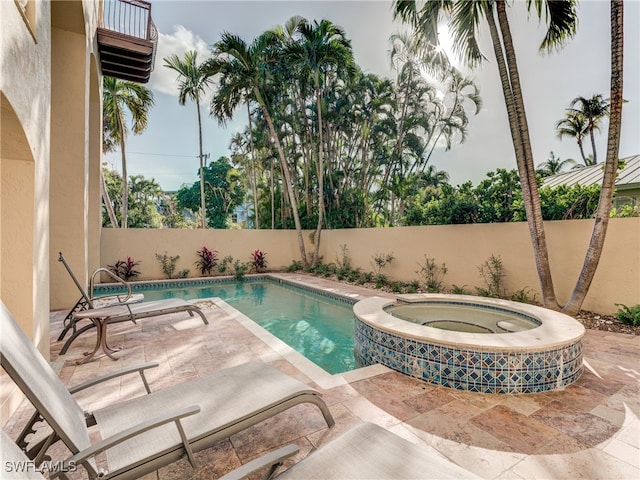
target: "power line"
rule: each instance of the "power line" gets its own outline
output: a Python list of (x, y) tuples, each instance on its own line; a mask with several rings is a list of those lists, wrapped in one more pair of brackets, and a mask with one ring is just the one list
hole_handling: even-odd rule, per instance
[(133, 151), (129, 151), (126, 153), (130, 154), (134, 154), (152, 156), (159, 156), (172, 157), (193, 158), (199, 158), (199, 155), (179, 155), (175, 154), (157, 153), (137, 152)]

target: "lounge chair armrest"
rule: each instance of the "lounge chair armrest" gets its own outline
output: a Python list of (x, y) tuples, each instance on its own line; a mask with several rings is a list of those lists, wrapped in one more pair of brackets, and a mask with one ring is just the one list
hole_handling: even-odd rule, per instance
[(127, 282), (122, 279), (107, 269), (103, 268), (97, 268), (92, 274), (89, 281), (89, 296), (93, 299), (94, 284), (96, 275), (103, 273), (107, 274), (111, 278), (118, 283), (124, 285), (127, 290), (127, 294), (123, 302), (126, 303), (132, 295), (132, 291), (130, 283)]
[(219, 480), (241, 480), (258, 471), (265, 468), (270, 467), (270, 470), (264, 478), (266, 480), (271, 478), (275, 473), (278, 468), (282, 465), (283, 461), (299, 452), (299, 447), (294, 444), (290, 444), (255, 459), (219, 478)]
[[(140, 434), (172, 422), (176, 423), (184, 443), (186, 439), (180, 423), (180, 419), (200, 412), (200, 406), (194, 405), (170, 412), (153, 418), (124, 430), (117, 434), (102, 440), (70, 457), (68, 457), (56, 472), (51, 472), (50, 478), (65, 478), (64, 472), (69, 470), (70, 467), (81, 464), (112, 447), (130, 439)], [(187, 440), (185, 447), (190, 453), (191, 450)]]
[(69, 392), (73, 394), (90, 387), (104, 382), (119, 377), (132, 373), (138, 372), (140, 375), (144, 384), (147, 393), (150, 393), (150, 389), (148, 383), (144, 374), (144, 370), (157, 367), (160, 365), (156, 362), (149, 362), (140, 365), (127, 368), (109, 373), (89, 380), (69, 388)]

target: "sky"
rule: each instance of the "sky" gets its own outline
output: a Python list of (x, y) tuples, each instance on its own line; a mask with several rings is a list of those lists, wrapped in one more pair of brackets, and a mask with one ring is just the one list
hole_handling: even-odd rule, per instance
[[(299, 14), (310, 21), (327, 19), (342, 27), (351, 41), (356, 62), (364, 72), (395, 78), (389, 62), (389, 39), (392, 34), (405, 31), (406, 27), (393, 20), (391, 2), (386, 0), (256, 1), (214, 1), (158, 0), (152, 2), (152, 16), (159, 33), (158, 50), (154, 69), (148, 86), (154, 93), (155, 105), (149, 113), (148, 129), (140, 135), (129, 134), (126, 145), (128, 175), (142, 175), (156, 180), (165, 191), (173, 191), (198, 180), (198, 134), (196, 106), (192, 101), (180, 107), (175, 72), (163, 66), (163, 58), (176, 53), (181, 59), (187, 50), (197, 50), (199, 62), (209, 57), (211, 47), (225, 31), (236, 34), (249, 43), (257, 36)], [(534, 14), (528, 15), (524, 0), (515, 0), (508, 12), (519, 68), (534, 157), (536, 165), (546, 161), (551, 151), (559, 158), (581, 159), (575, 139), (557, 139), (555, 123), (563, 118), (572, 99), (600, 94), (608, 99), (610, 90), (610, 37), (609, 2), (604, 0), (581, 0), (578, 9), (578, 33), (559, 52), (540, 54), (538, 48), (544, 34), (544, 26)], [(470, 118), (466, 143), (454, 145), (449, 151), (435, 149), (431, 162), (436, 168), (448, 172), (451, 184), (458, 185), (468, 181), (476, 184), (496, 168), (515, 169), (516, 164), (501, 87), (487, 29), (483, 23), (480, 32), (481, 49), (488, 60), (471, 72), (452, 59), (479, 87), (484, 106), (477, 115)], [(637, 27), (640, 23), (640, 0), (626, 0), (625, 5), (624, 104), (620, 150), (620, 158), (640, 154), (640, 41)], [(247, 115), (243, 109), (222, 128), (209, 114), (207, 105), (202, 107), (203, 129), (203, 150), (212, 160), (228, 155), (231, 136), (245, 128)], [(596, 137), (597, 156), (601, 162), (605, 158), (608, 122)], [(114, 170), (121, 171), (119, 151), (105, 155), (104, 159)], [(591, 152), (587, 141), (586, 154)]]

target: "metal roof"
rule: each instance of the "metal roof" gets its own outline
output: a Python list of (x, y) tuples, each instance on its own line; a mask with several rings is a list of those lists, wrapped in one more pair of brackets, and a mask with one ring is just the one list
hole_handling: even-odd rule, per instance
[[(543, 186), (547, 187), (556, 187), (563, 184), (570, 186), (577, 184), (588, 186), (594, 184), (601, 184), (603, 177), (603, 163), (595, 165), (576, 169), (545, 178), (543, 180)], [(625, 162), (625, 167), (619, 171), (616, 183), (616, 188), (620, 190), (636, 188), (640, 188), (640, 155), (634, 155), (620, 160)]]

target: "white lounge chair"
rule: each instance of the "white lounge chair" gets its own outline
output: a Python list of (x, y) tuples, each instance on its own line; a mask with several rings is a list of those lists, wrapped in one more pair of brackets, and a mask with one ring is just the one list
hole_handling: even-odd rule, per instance
[[(71, 329), (72, 334), (67, 340), (60, 351), (61, 356), (65, 354), (77, 337), (88, 330), (95, 328), (98, 323), (93, 321), (78, 328), (78, 323), (85, 319), (93, 319), (99, 316), (94, 317), (85, 311), (100, 308), (99, 318), (106, 319), (105, 329), (107, 324), (129, 321), (136, 323), (136, 320), (173, 313), (186, 312), (192, 317), (197, 313), (205, 324), (209, 324), (207, 318), (198, 306), (182, 299), (174, 298), (141, 303), (129, 302), (133, 297), (130, 285), (104, 268), (99, 268), (92, 274), (88, 291), (84, 289), (60, 252), (58, 260), (63, 264), (80, 292), (81, 296), (64, 320), (64, 327), (58, 338), (58, 342), (62, 340)], [(127, 288), (127, 295), (110, 296), (106, 299), (102, 297), (93, 297), (93, 280), (98, 273), (105, 273), (121, 283)], [(98, 332), (97, 347), (101, 342), (101, 338), (106, 332)], [(136, 300), (141, 300), (143, 296), (138, 294)], [(105, 351), (108, 355), (108, 347)]]
[(273, 477), (277, 470), (286, 459), (299, 452), (297, 445), (288, 445), (258, 458), (223, 476), (218, 480), (240, 480), (262, 470), (266, 470), (265, 480), (272, 478), (279, 480), (399, 480), (442, 479), (473, 479), (480, 478), (436, 453), (429, 451), (402, 438), (375, 424), (364, 423), (352, 428), (332, 441), (321, 447), (285, 471)]
[[(99, 475), (94, 456), (104, 452), (108, 461), (107, 469), (100, 478), (134, 479), (186, 456), (194, 466), (193, 452), (207, 448), (240, 431), (301, 403), (312, 403), (319, 408), (329, 427), (335, 422), (320, 394), (303, 383), (264, 363), (248, 363), (151, 393), (144, 371), (159, 364), (155, 363), (124, 369), (84, 383), (68, 390), (17, 324), (4, 304), (0, 301), (0, 364), (35, 408), (36, 412), (19, 436), (17, 443), (37, 463), (42, 461), (50, 445), (61, 439), (73, 455), (68, 460), (84, 467), (92, 479)], [(138, 372), (148, 394), (111, 405), (92, 412), (84, 412), (71, 394), (122, 375)], [(26, 438), (33, 430), (33, 425), (43, 419), (54, 432), (32, 447), (27, 445)], [(90, 442), (88, 427), (95, 425), (99, 428), (102, 440), (94, 444)]]

